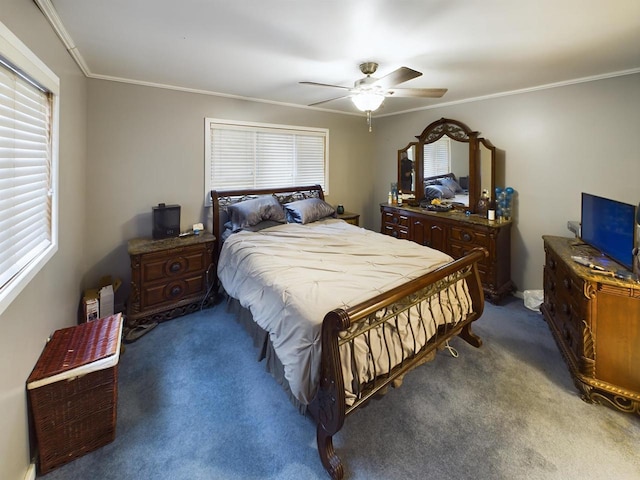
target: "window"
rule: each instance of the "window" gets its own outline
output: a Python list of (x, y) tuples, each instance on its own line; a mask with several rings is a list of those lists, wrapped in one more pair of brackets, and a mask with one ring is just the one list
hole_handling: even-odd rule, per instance
[(58, 78), (0, 22), (0, 314), (57, 250), (57, 164), (57, 157), (55, 136), (57, 112)]
[(424, 178), (449, 173), (451, 169), (450, 138), (446, 136), (444, 136), (433, 143), (425, 144), (423, 146), (423, 154)]
[(311, 128), (251, 123), (242, 123), (206, 118), (205, 126), (205, 205), (211, 205), (210, 190), (282, 187), (320, 184), (327, 194), (328, 160), (328, 130)]

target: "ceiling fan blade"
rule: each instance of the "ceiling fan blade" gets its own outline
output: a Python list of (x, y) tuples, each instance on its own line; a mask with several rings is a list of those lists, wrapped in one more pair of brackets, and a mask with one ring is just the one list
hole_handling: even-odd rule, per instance
[(349, 95), (345, 95), (343, 96), (337, 97), (321, 101), (310, 104), (307, 106), (315, 106), (329, 102), (336, 100), (337, 100), (351, 96)]
[(422, 75), (422, 73), (414, 70), (407, 67), (401, 67), (396, 70), (377, 80), (373, 85), (379, 86), (385, 89), (390, 88), (394, 86), (405, 82), (414, 78), (416, 78)]
[(313, 82), (301, 81), (303, 82), (299, 82), (300, 84), (316, 86), (345, 89), (349, 90), (352, 88), (343, 86), (328, 84)]
[(393, 89), (389, 90), (388, 94), (395, 97), (409, 97), (432, 98), (440, 98), (446, 93), (448, 89), (444, 88), (401, 88), (399, 89)]

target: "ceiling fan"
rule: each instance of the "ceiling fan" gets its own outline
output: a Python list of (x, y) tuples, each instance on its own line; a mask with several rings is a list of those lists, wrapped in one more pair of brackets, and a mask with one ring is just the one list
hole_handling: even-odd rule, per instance
[(441, 98), (448, 90), (443, 88), (395, 88), (395, 86), (422, 75), (422, 73), (407, 67), (401, 67), (390, 73), (380, 78), (372, 77), (379, 65), (373, 61), (360, 64), (359, 68), (365, 77), (355, 81), (353, 87), (335, 85), (313, 82), (300, 82), (300, 84), (336, 88), (348, 91), (347, 94), (310, 104), (309, 106), (314, 106), (350, 96), (356, 108), (367, 113), (370, 130), (371, 126), (370, 118), (371, 112), (379, 108), (385, 98), (391, 97)]
[(300, 82), (300, 84), (342, 89), (347, 90), (347, 94), (310, 104), (309, 106), (314, 106), (346, 97), (350, 97), (355, 106), (361, 111), (366, 112), (369, 128), (371, 132), (371, 113), (380, 107), (386, 97), (394, 97), (441, 98), (448, 90), (443, 88), (395, 88), (395, 86), (421, 76), (422, 73), (407, 67), (401, 67), (390, 73), (380, 78), (372, 77), (379, 65), (374, 62), (364, 62), (358, 66), (365, 77), (355, 81), (353, 87), (344, 86), (313, 82)]

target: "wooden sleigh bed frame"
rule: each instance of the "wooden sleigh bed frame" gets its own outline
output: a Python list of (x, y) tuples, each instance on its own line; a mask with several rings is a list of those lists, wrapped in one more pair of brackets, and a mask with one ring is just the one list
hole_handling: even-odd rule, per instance
[[(451, 262), (413, 280), (346, 309), (336, 309), (326, 313), (322, 322), (321, 341), (321, 363), (320, 382), (314, 399), (306, 408), (317, 424), (317, 446), (323, 466), (333, 479), (343, 479), (345, 469), (333, 446), (333, 437), (342, 427), (346, 418), (361, 407), (366, 406), (373, 397), (384, 394), (390, 385), (395, 387), (400, 386), (405, 374), (419, 365), (434, 358), (437, 349), (442, 349), (452, 337), (459, 336), (475, 347), (480, 347), (483, 341), (471, 331), (471, 324), (481, 316), (484, 308), (484, 296), (476, 263), (488, 254), (484, 249), (475, 249), (466, 256)], [(374, 329), (382, 329), (385, 340), (393, 334), (390, 328), (385, 329), (385, 324), (393, 324), (401, 313), (441, 298), (441, 294), (459, 281), (465, 282), (471, 307), (469, 313), (443, 326), (438, 327), (434, 336), (415, 354), (403, 355), (402, 361), (388, 372), (374, 377), (373, 381), (359, 382), (355, 388), (355, 399), (348, 402), (341, 361), (340, 348), (353, 343), (357, 338), (366, 340)], [(301, 198), (317, 197), (324, 200), (323, 190), (318, 186), (307, 186), (269, 189), (211, 191), (213, 205), (213, 232), (216, 238), (215, 256), (216, 264), (221, 250), (223, 227), (221, 221), (228, 205), (267, 194), (273, 194), (280, 199), (292, 195)]]

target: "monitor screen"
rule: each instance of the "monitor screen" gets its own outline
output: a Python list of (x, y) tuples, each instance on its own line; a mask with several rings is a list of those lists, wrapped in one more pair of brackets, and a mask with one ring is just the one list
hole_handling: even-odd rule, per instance
[(635, 221), (635, 206), (582, 192), (581, 219), (581, 236), (583, 241), (594, 247), (626, 268), (632, 270)]

